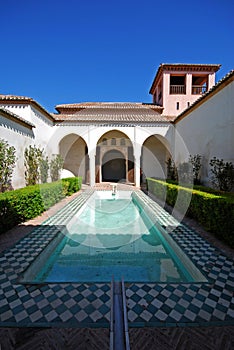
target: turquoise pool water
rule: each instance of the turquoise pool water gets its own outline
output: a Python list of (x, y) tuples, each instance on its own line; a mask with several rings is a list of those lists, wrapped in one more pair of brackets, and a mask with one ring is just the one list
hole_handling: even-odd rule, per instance
[(66, 234), (60, 234), (53, 242), (54, 248), (48, 247), (43, 253), (37, 268), (36, 261), (32, 267), (32, 273), (28, 272), (25, 277), (26, 281), (30, 280), (32, 283), (53, 282), (109, 282), (114, 275), (115, 280), (119, 280), (123, 277), (126, 282), (192, 282), (202, 277), (188, 261), (182, 251), (173, 242), (169, 242), (162, 230), (153, 224), (139, 203), (132, 199), (131, 193), (126, 191), (117, 197), (105, 192), (96, 193), (81, 210), (76, 213), (66, 229)]

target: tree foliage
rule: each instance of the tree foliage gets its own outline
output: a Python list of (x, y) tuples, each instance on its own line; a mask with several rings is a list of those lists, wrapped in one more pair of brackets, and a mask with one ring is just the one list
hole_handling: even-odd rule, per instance
[(15, 165), (16, 159), (15, 150), (14, 146), (9, 146), (8, 142), (3, 139), (0, 139), (0, 192), (4, 192), (11, 188), (11, 179)]
[(64, 161), (60, 154), (56, 154), (58, 155), (55, 155), (54, 159), (51, 160), (50, 165), (50, 171), (51, 181), (53, 182), (59, 180), (60, 176), (60, 173), (62, 169)]
[(24, 164), (26, 169), (25, 172), (25, 176), (26, 186), (38, 184), (40, 177), (40, 165), (43, 153), (43, 149), (42, 151), (41, 149), (36, 147), (35, 145), (33, 146), (30, 145), (27, 149), (26, 147), (24, 154), (25, 158)]
[(167, 162), (166, 160), (167, 170), (167, 179), (172, 180), (177, 180), (177, 168), (176, 168), (174, 160), (172, 158), (168, 158)]
[(214, 186), (222, 191), (232, 191), (234, 187), (234, 167), (232, 162), (226, 162), (222, 159), (218, 159), (214, 157), (210, 160), (210, 164), (211, 168), (210, 170), (211, 174), (211, 180)]
[(48, 156), (46, 156), (46, 157), (42, 155), (40, 162), (40, 175), (41, 183), (46, 183), (48, 178), (49, 169), (49, 165)]
[(193, 156), (191, 154), (189, 157), (189, 163), (193, 164), (192, 165), (193, 180), (195, 185), (202, 183), (200, 182), (200, 178), (201, 162), (202, 156), (198, 154), (197, 154)]

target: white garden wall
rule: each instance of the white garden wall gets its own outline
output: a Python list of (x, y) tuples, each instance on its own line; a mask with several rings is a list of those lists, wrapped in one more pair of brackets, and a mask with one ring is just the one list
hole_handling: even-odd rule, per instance
[[(233, 101), (234, 97), (234, 81), (233, 81), (216, 93), (205, 99), (203, 103), (182, 118), (175, 126), (176, 130), (175, 139), (175, 160), (177, 163), (185, 161), (188, 159), (188, 154), (200, 154), (203, 158), (203, 163), (202, 180), (206, 183), (208, 182), (209, 170), (209, 162), (211, 158), (215, 157), (229, 161), (234, 162), (234, 105)], [(184, 142), (189, 152), (185, 152), (185, 148), (181, 146)]]

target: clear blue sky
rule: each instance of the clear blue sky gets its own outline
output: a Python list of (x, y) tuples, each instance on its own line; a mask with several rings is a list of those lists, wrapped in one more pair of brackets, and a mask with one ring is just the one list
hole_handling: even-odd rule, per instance
[(151, 102), (149, 90), (157, 69), (160, 63), (219, 63), (223, 65), (217, 76), (218, 80), (234, 68), (234, 0), (199, 0), (195, 1), (183, 0), (172, 1), (164, 0), (116, 0), (10, 0), (1, 2), (0, 11), (1, 37), (0, 61), (1, 65), (0, 93), (28, 96), (33, 98), (52, 113), (56, 104), (92, 101), (116, 101)]

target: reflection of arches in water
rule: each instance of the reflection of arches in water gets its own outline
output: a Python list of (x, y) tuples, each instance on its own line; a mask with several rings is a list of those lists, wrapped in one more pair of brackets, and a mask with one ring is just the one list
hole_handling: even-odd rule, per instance
[(108, 181), (117, 182), (121, 180), (126, 179), (126, 161), (124, 156), (120, 151), (116, 150), (111, 150), (107, 152), (106, 152), (102, 160), (102, 181)]
[(129, 234), (124, 234), (120, 235), (116, 234), (96, 234), (96, 236), (98, 239), (102, 244), (104, 248), (109, 249), (113, 249), (115, 250), (131, 242), (133, 235)]
[(144, 234), (141, 236), (142, 240), (149, 244), (151, 246), (157, 246), (162, 244), (162, 243), (159, 238), (157, 238), (155, 234), (150, 230), (150, 233), (148, 234)]
[(69, 236), (67, 243), (70, 247), (77, 247), (83, 243), (86, 239), (87, 238), (87, 234), (71, 234), (73, 235)]

